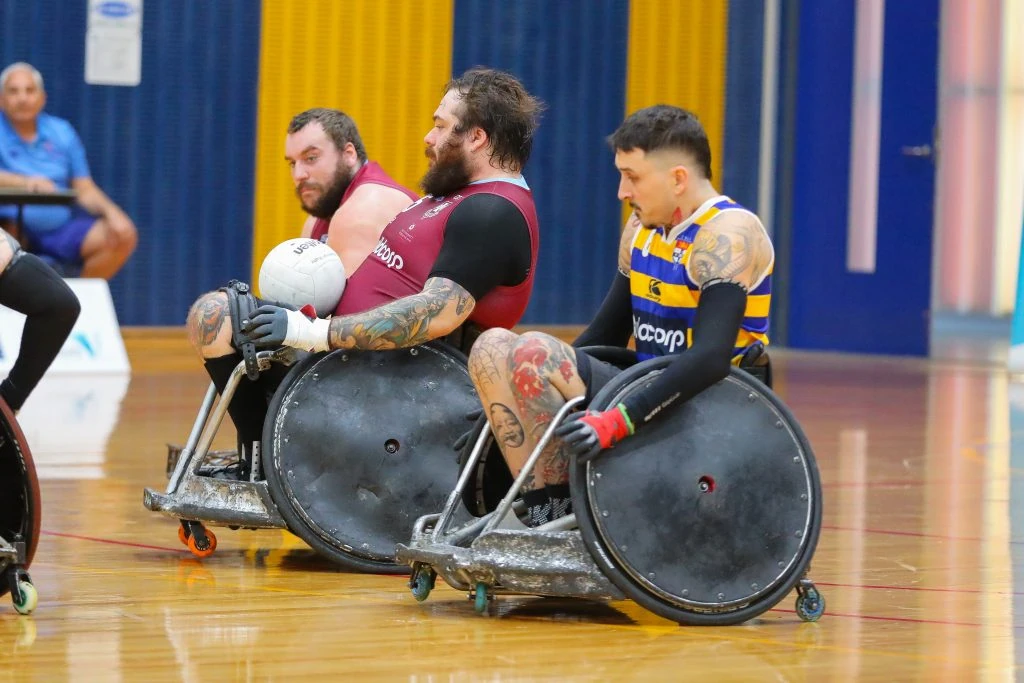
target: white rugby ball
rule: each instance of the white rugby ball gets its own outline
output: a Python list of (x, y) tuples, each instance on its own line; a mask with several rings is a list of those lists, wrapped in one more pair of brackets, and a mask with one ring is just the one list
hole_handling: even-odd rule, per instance
[(344, 292), (346, 281), (345, 269), (339, 255), (325, 243), (309, 238), (293, 238), (279, 244), (268, 253), (260, 268), (258, 284), (261, 298), (270, 301), (300, 307), (310, 303), (320, 317), (332, 313)]

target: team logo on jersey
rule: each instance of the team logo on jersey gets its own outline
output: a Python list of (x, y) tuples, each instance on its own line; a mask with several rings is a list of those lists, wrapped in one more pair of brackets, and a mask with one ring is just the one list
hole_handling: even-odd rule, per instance
[(412, 233), (417, 224), (413, 223), (405, 227), (400, 229), (399, 234), (405, 241), (410, 242), (414, 239), (414, 235)]
[(403, 257), (393, 250), (386, 239), (382, 236), (373, 252), (374, 255), (390, 269), (402, 270), (404, 263)]
[(672, 260), (674, 264), (679, 265), (681, 264), (685, 249), (677, 244), (677, 246), (673, 249), (672, 256)]
[(633, 316), (634, 337), (639, 342), (649, 342), (664, 349), (668, 354), (672, 354), (679, 350), (687, 348), (686, 334), (684, 330), (676, 329), (668, 329), (645, 322), (641, 323), (640, 317)]
[(429, 218), (433, 217), (437, 215), (443, 210), (447, 207), (451, 205), (452, 201), (445, 201), (437, 206), (425, 212), (422, 216), (422, 218)]

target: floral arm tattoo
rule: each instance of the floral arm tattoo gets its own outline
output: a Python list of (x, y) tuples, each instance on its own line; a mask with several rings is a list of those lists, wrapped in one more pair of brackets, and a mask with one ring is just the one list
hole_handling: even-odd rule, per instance
[(749, 290), (758, 283), (769, 272), (774, 260), (774, 251), (765, 231), (751, 214), (736, 211), (724, 213), (700, 229), (697, 233), (687, 265), (687, 272), (694, 283), (702, 287), (714, 282), (734, 282)]
[(329, 327), (329, 344), (331, 348), (348, 348), (372, 350), (381, 350), (411, 347), (446, 335), (454, 330), (468, 318), (475, 306), (475, 300), (469, 292), (452, 280), (436, 277), (428, 279), (421, 293), (402, 298), (362, 313), (332, 318)]

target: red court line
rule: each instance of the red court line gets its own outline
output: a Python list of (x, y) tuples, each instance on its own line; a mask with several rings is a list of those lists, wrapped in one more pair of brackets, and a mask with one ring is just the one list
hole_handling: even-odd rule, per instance
[[(870, 620), (940, 625), (974, 627), (976, 628), (980, 627), (991, 626), (986, 624), (967, 622), (961, 622), (946, 620), (924, 619), (905, 617), (896, 617), (856, 614), (850, 614), (830, 612), (827, 607), (822, 619), (830, 617), (850, 618)], [(1000, 628), (1004, 628), (1008, 627), (1017, 630), (1024, 629), (1024, 625), (1001, 625)], [(776, 608), (769, 611), (796, 614), (795, 610), (779, 609)]]
[[(947, 536), (939, 534), (929, 534), (921, 532), (889, 530), (868, 528), (846, 527), (824, 525), (821, 529), (826, 530), (847, 531), (869, 533), (938, 539), (956, 541), (966, 541), (981, 542), (987, 540), (979, 537), (961, 537)], [(1016, 541), (1012, 540), (1008, 542), (1012, 545), (1024, 544), (1024, 541)]]
[(949, 588), (902, 586), (834, 583), (815, 581), (816, 586), (863, 589), (894, 590), (928, 592), (998, 595), (1024, 595), (1024, 591), (990, 591), (979, 589), (965, 589)]
[(107, 539), (89, 536), (42, 530), (41, 535), (61, 537), (123, 546), (166, 551), (181, 552), (189, 552), (185, 549), (159, 546)]

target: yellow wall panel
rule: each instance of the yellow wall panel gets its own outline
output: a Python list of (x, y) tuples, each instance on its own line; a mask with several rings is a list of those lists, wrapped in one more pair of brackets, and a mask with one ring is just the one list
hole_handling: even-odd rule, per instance
[(630, 4), (626, 94), (626, 114), (654, 104), (668, 104), (682, 107), (694, 112), (700, 119), (709, 137), (712, 155), (712, 171), (716, 181), (720, 180), (723, 145), (727, 38), (728, 0), (632, 0)]
[(254, 283), (262, 259), (274, 245), (298, 234), (305, 217), (294, 193), (283, 151), (288, 122), (296, 113), (317, 106), (340, 108), (356, 120), (370, 158), (377, 161), (398, 181), (413, 189), (426, 168), (422, 139), (432, 126), (431, 117), (451, 72), (453, 0), (263, 0), (257, 130), (253, 271)]

